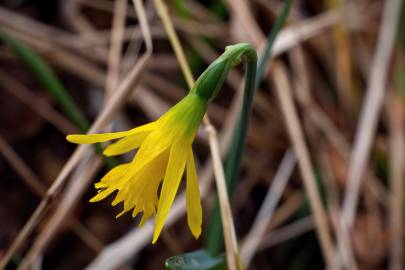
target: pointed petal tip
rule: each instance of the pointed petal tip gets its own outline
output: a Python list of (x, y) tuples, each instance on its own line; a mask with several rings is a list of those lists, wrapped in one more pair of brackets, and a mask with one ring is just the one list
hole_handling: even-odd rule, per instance
[(93, 141), (95, 140), (91, 138), (95, 135), (81, 134), (71, 134), (66, 136), (66, 140), (69, 142), (77, 144), (92, 144), (98, 141)]
[(110, 150), (110, 147), (108, 146), (104, 149), (103, 154), (103, 155), (109, 157), (113, 156), (113, 154)]
[(117, 219), (123, 215), (123, 214), (127, 212), (124, 210), (123, 211), (116, 215), (115, 218)]
[[(163, 228), (163, 226), (158, 224), (158, 223), (155, 224), (155, 228), (154, 230), (152, 244), (155, 244), (160, 235)], [(156, 219), (157, 221), (157, 218)]]
[(192, 232), (191, 230), (193, 236), (194, 236), (195, 239), (198, 239), (200, 236), (202, 231), (201, 226), (198, 228), (193, 228)]
[(159, 236), (160, 235), (154, 235), (156, 234), (153, 235), (152, 244), (155, 244)]
[(68, 135), (65, 137), (68, 142), (74, 143), (76, 142), (75, 138), (78, 138), (76, 137), (81, 135), (75, 134), (71, 134), (69, 135)]

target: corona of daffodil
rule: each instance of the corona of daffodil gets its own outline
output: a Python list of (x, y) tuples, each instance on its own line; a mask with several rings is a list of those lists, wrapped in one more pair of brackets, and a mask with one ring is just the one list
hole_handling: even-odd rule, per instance
[(117, 217), (131, 210), (133, 218), (142, 212), (141, 226), (149, 218), (156, 215), (156, 224), (152, 242), (155, 243), (158, 238), (166, 220), (185, 171), (186, 177), (186, 200), (188, 225), (193, 235), (198, 238), (201, 233), (202, 211), (196, 169), (192, 148), (192, 144), (199, 126), (207, 109), (208, 104), (216, 95), (230, 69), (240, 57), (237, 51), (239, 45), (228, 47), (224, 54), (211, 64), (194, 85), (189, 94), (154, 122), (126, 131), (100, 134), (78, 135), (68, 135), (67, 140), (72, 143), (83, 144), (93, 144), (116, 139), (120, 139), (106, 147), (103, 154), (107, 156), (113, 156), (123, 154), (138, 148), (136, 155), (131, 162), (116, 167), (109, 171), (95, 186), (99, 193), (89, 201), (94, 202), (100, 201), (116, 191), (116, 195), (111, 205), (123, 204), (123, 210)]

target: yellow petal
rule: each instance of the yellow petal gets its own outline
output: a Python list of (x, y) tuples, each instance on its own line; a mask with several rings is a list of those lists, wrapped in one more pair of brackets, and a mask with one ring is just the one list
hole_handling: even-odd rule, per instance
[(129, 164), (125, 164), (117, 166), (109, 171), (99, 182), (95, 184), (95, 187), (99, 189), (98, 194), (91, 199), (90, 202), (96, 202), (101, 200), (105, 198), (109, 195), (115, 190), (116, 190), (119, 185), (119, 181), (126, 172), (128, 168)]
[(139, 147), (145, 139), (150, 133), (150, 131), (145, 131), (143, 132), (139, 132), (139, 133), (128, 136), (110, 145), (104, 150), (103, 154), (107, 156), (113, 156), (122, 154), (130, 151)]
[(181, 178), (183, 174), (187, 157), (187, 152), (190, 146), (186, 144), (181, 140), (172, 146), (170, 150), (170, 154), (168, 164), (166, 170), (159, 201), (158, 206), (155, 229), (152, 243), (155, 243), (158, 238), (166, 220), (170, 209), (173, 202), (180, 183)]
[(127, 212), (129, 211), (129, 209), (125, 210), (127, 209), (123, 209), (120, 213), (116, 215), (116, 219), (117, 219)]
[(187, 165), (186, 172), (187, 170), (186, 191), (186, 196), (187, 216), (188, 224), (191, 231), (195, 238), (199, 237), (201, 233), (202, 215), (202, 210), (200, 196), (198, 181), (194, 159), (193, 154), (191, 147), (190, 146), (188, 153), (187, 161)]
[(77, 134), (67, 135), (66, 139), (70, 142), (80, 144), (90, 144), (104, 142), (109, 140), (116, 139), (124, 137), (142, 132), (149, 131), (149, 132), (153, 130), (154, 128), (154, 122), (147, 124), (127, 131), (115, 132), (111, 133), (95, 134), (89, 134), (85, 135)]
[(161, 155), (170, 148), (170, 146), (173, 141), (172, 137), (173, 137), (172, 133), (168, 132), (161, 132), (165, 131), (157, 121), (156, 124), (156, 129), (147, 136), (135, 156), (127, 173), (124, 177), (124, 181), (129, 181), (129, 179), (137, 174), (146, 167), (150, 163)]
[[(123, 212), (118, 215), (120, 215), (133, 209), (132, 214), (134, 218), (138, 213), (143, 212), (144, 214), (144, 218), (146, 218), (155, 212), (158, 189), (160, 183), (164, 175), (169, 154), (167, 150), (147, 164), (144, 168), (139, 171), (125, 182), (118, 192), (112, 204), (115, 205), (121, 202), (124, 202), (124, 207)], [(130, 166), (133, 166), (132, 162)]]
[(151, 213), (145, 212), (144, 210), (142, 218), (139, 224), (140, 227), (142, 227), (150, 216), (151, 216)]
[(102, 200), (108, 196), (113, 192), (115, 191), (115, 188), (109, 187), (99, 191), (94, 197), (89, 200), (89, 202), (97, 202), (101, 200)]

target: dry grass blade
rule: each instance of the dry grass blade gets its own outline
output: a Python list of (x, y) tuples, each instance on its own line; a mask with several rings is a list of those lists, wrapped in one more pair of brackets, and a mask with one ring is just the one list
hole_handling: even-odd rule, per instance
[(39, 179), (38, 179), (28, 167), (21, 159), (18, 155), (6, 141), (1, 135), (0, 138), (0, 152), (5, 158), (14, 168), (17, 172), (30, 188), (30, 189), (34, 191), (37, 195), (42, 196), (46, 193), (46, 189)]
[(223, 228), (225, 241), (227, 261), (227, 268), (233, 270), (240, 269), (240, 262), (239, 253), (233, 220), (230, 206), (228, 193), (226, 185), (224, 172), (222, 166), (222, 162), (220, 157), (218, 141), (213, 138), (216, 138), (216, 131), (211, 126), (207, 126), (206, 130), (209, 136), (209, 140), (210, 148), (214, 169), (214, 174), (216, 179), (216, 183), (220, 205), (221, 213), (221, 219), (223, 223)]
[(39, 22), (4, 8), (0, 8), (0, 20), (2, 27), (10, 28), (23, 33), (31, 35), (35, 33), (42, 39), (52, 39), (56, 41), (60, 44), (68, 44), (74, 47), (78, 45), (77, 39), (72, 38), (72, 35), (57, 28)]
[[(214, 173), (218, 190), (221, 212), (221, 217), (224, 228), (224, 234), (226, 250), (227, 262), (228, 268), (232, 270), (242, 268), (239, 256), (239, 251), (230, 206), (228, 194), (225, 182), (225, 177), (220, 154), (216, 130), (215, 129), (210, 122), (208, 117), (205, 114), (204, 121), (205, 128), (208, 134), (210, 148), (212, 160), (213, 161)], [(154, 2), (162, 21), (177, 58), (179, 62), (190, 90), (194, 82), (193, 76), (190, 68), (187, 62), (185, 55), (174, 28), (167, 10), (167, 7), (163, 1), (159, 0), (155, 0)]]
[[(341, 18), (338, 11), (330, 11), (316, 16), (312, 18), (301, 21), (295, 25), (288, 26), (282, 30), (275, 41), (273, 48), (272, 55), (275, 56), (279, 55), (298, 45), (314, 36), (318, 35), (324, 31), (328, 30), (328, 28), (338, 23)], [(262, 42), (259, 48), (264, 48), (266, 42)]]
[(390, 252), (391, 259), (390, 264), (390, 269), (395, 270), (403, 269), (403, 246), (404, 244), (402, 231), (404, 227), (404, 214), (403, 210), (404, 200), (404, 181), (405, 147), (405, 135), (403, 126), (405, 113), (403, 99), (397, 95), (390, 94), (387, 105), (390, 129), (391, 130), (390, 141), (390, 170), (391, 174), (390, 181), (391, 189), (390, 212), (390, 239), (391, 243)]
[(285, 153), (280, 165), (276, 173), (265, 198), (254, 222), (241, 247), (241, 259), (245, 267), (248, 268), (257, 250), (269, 223), (273, 216), (276, 207), (282, 195), (295, 166), (296, 160), (293, 152), (290, 150)]
[(174, 27), (167, 10), (167, 7), (162, 0), (154, 0), (155, 6), (163, 23), (163, 25), (171, 43), (177, 59), (179, 63), (186, 80), (188, 86), (190, 90), (194, 83), (194, 79), (191, 71), (189, 67), (183, 50), (178, 37), (174, 29)]
[[(34, 193), (40, 197), (44, 196), (46, 192), (46, 187), (34, 173), (14, 151), (0, 135), (0, 151), (7, 161), (13, 166), (16, 171), (26, 183)], [(92, 249), (97, 252), (103, 247), (103, 243), (98, 239), (81, 224), (76, 218), (72, 217), (72, 223), (69, 224), (73, 230), (82, 240), (86, 245)], [(14, 253), (14, 249), (11, 247), (3, 257), (4, 262), (10, 260), (10, 256)], [(0, 268), (5, 267), (2, 264)]]
[[(298, 101), (305, 111), (308, 119), (324, 133), (327, 139), (343, 157), (347, 158), (349, 155), (349, 145), (345, 138), (338, 129), (323, 111), (319, 109), (317, 104), (311, 99), (310, 86), (311, 85), (303, 51), (301, 47), (298, 47), (292, 51), (291, 58), (294, 64), (293, 69), (296, 75), (295, 86), (297, 90), (296, 95)], [(338, 223), (338, 216), (340, 212), (339, 202), (337, 200), (337, 195), (332, 197), (332, 192), (336, 193), (338, 189), (329, 167), (326, 159), (322, 153), (318, 151), (320, 156), (321, 162), (324, 166), (323, 171), (323, 177), (330, 186), (334, 186), (329, 189), (330, 191), (328, 198), (330, 201), (335, 199), (334, 203), (330, 203), (331, 215), (336, 235), (338, 247), (343, 259), (344, 265), (350, 264), (350, 269), (358, 269), (354, 261), (351, 247), (347, 232)], [(338, 253), (336, 257), (340, 257)]]
[(40, 116), (56, 127), (58, 129), (64, 134), (77, 133), (78, 129), (66, 118), (57, 111), (53, 109), (50, 105), (37, 97), (33, 94), (22, 84), (16, 80), (1, 71), (0, 72), (0, 84), (3, 86), (4, 90), (13, 95), (35, 112)]
[[(248, 41), (254, 44), (264, 44), (266, 41), (266, 39), (252, 14), (250, 11), (249, 2), (241, 0), (229, 0), (225, 2), (231, 7), (233, 17), (232, 20), (232, 29), (234, 33), (238, 38), (239, 40)], [(240, 31), (241, 27), (244, 31)]]
[[(0, 190), (0, 229), (4, 248), (0, 252), (0, 269), (22, 269), (59, 268), (101, 270), (160, 269), (202, 253), (202, 246), (229, 261), (229, 268), (262, 269), (379, 269), (402, 270), (404, 265), (404, 227), (405, 109), (404, 86), (405, 42), (403, 13), (405, 5), (402, 0), (322, 1), (309, 0), (292, 3), (285, 24), (274, 41), (265, 76), (255, 96), (241, 164), (240, 178), (232, 189), (232, 196), (226, 194), (221, 164), (233, 164), (225, 161), (242, 103), (245, 68), (240, 65), (230, 70), (217, 96), (210, 104), (193, 142), (203, 214), (202, 235), (196, 240), (186, 227), (192, 212), (187, 206), (186, 185), (182, 180), (157, 245), (151, 244), (156, 221), (151, 218), (142, 226), (136, 226), (138, 219), (128, 216), (115, 220), (108, 200), (96, 205), (89, 204), (86, 198), (96, 192), (91, 184), (105, 169), (93, 146), (68, 144), (62, 136), (79, 132), (60, 110), (53, 98), (38, 92), (38, 84), (5, 42), (0, 44), (0, 146), (0, 172), (3, 186)], [(0, 29), (39, 54), (51, 66), (80, 107), (93, 122), (91, 134), (126, 130), (156, 120), (182, 99), (204, 68), (218, 58), (226, 46), (240, 42), (251, 42), (259, 56), (265, 47), (267, 34), (276, 24), (278, 15), (283, 14), (286, 1), (200, 0), (129, 0), (57, 0), (44, 5), (36, 1), (0, 1)], [(211, 221), (224, 230), (215, 245)], [(132, 151), (119, 157), (118, 162), (128, 162), (134, 157)], [(349, 183), (348, 177), (360, 179), (357, 184)], [(108, 160), (107, 167), (115, 167), (115, 160)]]
[(111, 96), (118, 83), (119, 75), (119, 65), (121, 61), (121, 53), (123, 45), (123, 38), (124, 34), (127, 5), (127, 0), (116, 0), (115, 3), (113, 22), (113, 27), (110, 40), (111, 46), (108, 56), (108, 70), (106, 80), (106, 100), (108, 100), (108, 97)]
[(272, 231), (268, 235), (263, 237), (259, 246), (258, 251), (262, 250), (267, 249), (276, 245), (287, 241), (293, 238), (310, 231), (314, 229), (314, 225), (313, 216), (308, 216), (297, 221), (293, 223)]
[[(100, 130), (107, 125), (120, 106), (125, 102), (127, 96), (132, 90), (139, 79), (139, 77), (150, 57), (152, 53), (152, 43), (147, 21), (140, 19), (141, 28), (142, 28), (146, 43), (147, 50), (124, 80), (118, 87), (116, 91), (105, 105), (102, 111), (90, 129), (88, 133), (94, 133)], [(77, 148), (63, 168), (56, 179), (48, 190), (46, 195), (41, 202), (13, 244), (13, 245), (17, 250), (21, 244), (29, 233), (38, 222), (43, 215), (46, 208), (49, 203), (64, 184), (69, 175), (86, 154), (93, 152), (88, 145), (82, 145)], [(38, 253), (45, 246), (46, 242), (41, 240), (35, 248), (35, 253)], [(30, 263), (36, 254), (32, 254), (21, 267), (28, 267)], [(52, 234), (47, 234), (44, 238), (52, 237)], [(137, 9), (140, 13), (144, 12), (143, 9)], [(90, 177), (92, 175), (87, 173), (86, 177)], [(142, 16), (142, 18), (146, 18), (146, 16)]]
[(57, 233), (58, 229), (65, 219), (76, 199), (76, 198), (82, 194), (80, 187), (89, 183), (88, 179), (91, 179), (95, 174), (102, 164), (102, 159), (99, 157), (95, 157), (94, 153), (90, 152), (86, 157), (81, 160), (81, 162), (72, 177), (74, 181), (65, 196), (61, 200), (60, 206), (50, 219), (43, 230), (38, 236), (22, 261), (18, 266), (17, 270), (24, 270), (29, 269), (31, 265), (35, 260), (42, 253), (52, 237)]
[(23, 228), (21, 229), (11, 245), (8, 249), (5, 256), (2, 259), (0, 263), (0, 269), (4, 269), (11, 258), (17, 250), (19, 250), (22, 244), (27, 238), (38, 223), (44, 216), (47, 211), (50, 207), (50, 199), (46, 200), (42, 200), (33, 213), (30, 218), (25, 224)]
[[(350, 45), (350, 41), (346, 24), (342, 19), (333, 29), (334, 39), (335, 44), (336, 42), (336, 51), (335, 55), (336, 59), (335, 69), (336, 83), (337, 91), (340, 97), (342, 107), (344, 108), (347, 113), (351, 116), (353, 115), (353, 105), (351, 96), (353, 91), (352, 91), (350, 83), (353, 80), (352, 75), (352, 68), (350, 58), (351, 58)], [(339, 8), (343, 3), (343, 1), (337, 1), (329, 0), (328, 3), (331, 8)], [(340, 8), (340, 13), (344, 14), (345, 10)]]
[[(64, 49), (57, 46), (50, 46), (50, 44), (39, 39), (35, 36), (32, 36), (26, 33), (21, 32), (14, 30), (11, 28), (6, 28), (7, 31), (20, 40), (28, 44), (40, 53), (48, 57), (46, 59), (67, 71), (73, 74), (76, 74), (92, 83), (101, 87), (104, 86), (105, 80), (105, 76), (96, 65)], [(52, 55), (47, 55), (48, 51), (52, 51)]]
[(327, 265), (330, 269), (334, 269), (335, 266), (333, 256), (333, 245), (329, 229), (327, 216), (321, 200), (319, 192), (317, 188), (313, 168), (310, 159), (308, 150), (306, 146), (302, 131), (292, 97), (291, 90), (286, 71), (284, 67), (281, 63), (278, 62), (274, 64), (274, 81), (276, 90), (281, 106), (290, 138), (292, 142), (295, 154), (296, 154), (304, 185), (314, 217), (319, 241), (324, 258)]
[(384, 98), (384, 92), (386, 85), (388, 66), (392, 52), (401, 8), (401, 0), (391, 0), (385, 2), (383, 20), (380, 27), (380, 31), (377, 45), (373, 59), (367, 84), (366, 96), (363, 105), (359, 119), (352, 151), (347, 179), (347, 184), (342, 209), (342, 224), (349, 229), (352, 227), (356, 212), (361, 182), (367, 163), (382, 106)]
[[(1, 136), (0, 138), (0, 151), (7, 160), (14, 168), (21, 177), (26, 183), (33, 191), (37, 195), (41, 197), (45, 195), (46, 191), (46, 187), (24, 162), (14, 151)], [(96, 252), (100, 250), (103, 246), (102, 242), (89, 232), (77, 219), (73, 218), (71, 225), (72, 229), (85, 244)], [(10, 247), (6, 254), (4, 254), (0, 268), (4, 268), (6, 263), (11, 259), (11, 257), (16, 249), (12, 247)]]
[[(82, 162), (76, 172), (72, 177), (73, 180), (71, 185), (66, 192), (65, 195), (60, 204), (42, 232), (37, 238), (25, 258), (19, 266), (19, 269), (27, 269), (35, 258), (42, 253), (46, 246), (56, 233), (58, 229), (72, 208), (75, 203), (89, 184), (90, 181), (102, 164), (102, 160), (99, 158), (95, 158), (93, 153), (89, 153), (84, 159), (88, 162)], [(120, 57), (122, 44), (122, 30), (124, 27), (125, 20), (122, 20), (126, 5), (126, 1), (116, 1), (117, 7), (115, 17), (119, 17), (121, 20), (114, 19), (112, 35), (119, 40), (113, 40), (110, 50), (112, 52), (109, 59), (111, 66), (109, 66), (107, 77), (109, 83), (106, 87), (105, 102), (108, 103), (109, 97), (113, 94), (112, 89), (117, 82), (118, 74), (118, 66), (120, 61)]]

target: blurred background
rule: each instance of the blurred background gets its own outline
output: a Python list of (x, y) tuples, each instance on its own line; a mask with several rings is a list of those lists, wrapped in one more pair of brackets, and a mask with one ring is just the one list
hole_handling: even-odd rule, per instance
[[(110, 206), (111, 199), (95, 204), (87, 202), (96, 192), (93, 186), (112, 166), (130, 160), (133, 153), (105, 161), (90, 148), (80, 153), (74, 152), (76, 147), (65, 140), (66, 134), (85, 132), (97, 118), (98, 130), (125, 130), (154, 120), (185, 95), (188, 87), (153, 0), (142, 2), (150, 36), (142, 31), (138, 13), (132, 1), (122, 0), (1, 0), (0, 7), (0, 257), (4, 269), (25, 269), (29, 257), (31, 269), (162, 269), (166, 260), (172, 256), (205, 248), (220, 254), (224, 252), (223, 241), (209, 229), (220, 219), (215, 213), (217, 199), (206, 132), (201, 128), (194, 145), (203, 193), (203, 233), (196, 241), (188, 230), (183, 197), (176, 201), (168, 223), (156, 245), (150, 244), (153, 221), (140, 228), (130, 214), (115, 219), (121, 208)], [(336, 269), (403, 269), (404, 211), (404, 164), (405, 33), (404, 4), (399, 0), (322, 0), (295, 0), (273, 46), (271, 59), (256, 95), (240, 176), (230, 191), (232, 212), (242, 260), (247, 269), (325, 269), (326, 263), (316, 233), (317, 228), (303, 183), (305, 171), (320, 193), (333, 249), (328, 250), (336, 261)], [(230, 44), (248, 42), (257, 49), (260, 58), (269, 33), (286, 2), (277, 0), (166, 0), (165, 4), (195, 78)], [(243, 84), (244, 70), (242, 64), (232, 71), (218, 97), (209, 108), (208, 114), (218, 133), (221, 150), (225, 154), (237, 113)], [(288, 105), (280, 102), (284, 92), (294, 102)], [(111, 100), (121, 95), (120, 102), (112, 105)], [(148, 44), (149, 38), (154, 46), (152, 51)], [(194, 269), (226, 269), (220, 268), (189, 268)]]

